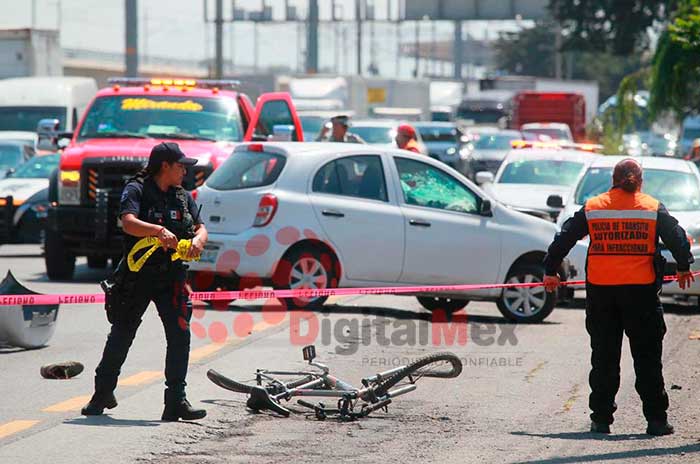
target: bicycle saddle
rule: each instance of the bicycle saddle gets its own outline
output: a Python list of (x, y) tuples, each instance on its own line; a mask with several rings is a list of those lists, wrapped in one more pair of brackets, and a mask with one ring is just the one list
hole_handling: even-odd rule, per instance
[(267, 391), (262, 387), (254, 386), (247, 401), (247, 407), (255, 411), (266, 410), (270, 410), (286, 417), (290, 416), (290, 411), (283, 407), (272, 399)]

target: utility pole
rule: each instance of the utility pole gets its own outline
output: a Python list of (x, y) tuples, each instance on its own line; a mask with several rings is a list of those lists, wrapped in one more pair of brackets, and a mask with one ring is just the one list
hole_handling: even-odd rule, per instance
[(125, 47), (125, 59), (126, 77), (136, 77), (138, 74), (138, 34), (137, 11), (137, 0), (125, 0), (125, 18), (126, 22)]
[(463, 50), (462, 22), (460, 21), (454, 21), (453, 59), (454, 67), (453, 76), (456, 80), (462, 80)]
[(415, 24), (415, 44), (414, 42), (415, 59), (414, 76), (416, 79), (419, 75), (420, 53), (420, 21), (416, 19)]
[(362, 15), (361, 0), (355, 0), (356, 18), (357, 26), (356, 30), (357, 36), (357, 47), (356, 60), (357, 58), (356, 69), (357, 75), (362, 75)]
[(312, 74), (318, 72), (318, 49), (319, 15), (318, 0), (309, 0), (309, 5), (307, 37), (307, 53), (306, 72)]
[(216, 0), (215, 19), (215, 68), (214, 73), (216, 79), (222, 79), (223, 75), (223, 0)]

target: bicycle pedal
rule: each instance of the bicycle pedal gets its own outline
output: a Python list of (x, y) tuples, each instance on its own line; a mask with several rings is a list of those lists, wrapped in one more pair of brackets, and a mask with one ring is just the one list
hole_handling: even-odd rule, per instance
[(315, 357), (316, 357), (316, 353), (315, 346), (313, 345), (309, 345), (302, 348), (303, 359), (307, 361), (312, 362)]

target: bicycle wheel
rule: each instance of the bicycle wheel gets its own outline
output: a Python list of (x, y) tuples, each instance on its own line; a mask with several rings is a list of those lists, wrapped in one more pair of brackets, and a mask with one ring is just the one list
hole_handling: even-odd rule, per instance
[[(259, 386), (254, 378), (248, 381), (240, 382), (230, 378), (210, 368), (207, 372), (207, 377), (215, 384), (225, 389), (240, 393), (251, 394), (254, 388)], [(289, 389), (297, 387), (313, 379), (309, 376), (292, 380), (289, 382), (285, 382), (286, 387)], [(284, 391), (281, 385), (269, 382), (265, 382), (263, 386), (268, 393), (275, 394)]]
[(375, 393), (378, 397), (385, 395), (391, 388), (395, 386), (404, 379), (409, 378), (409, 383), (414, 383), (422, 377), (445, 378), (455, 378), (461, 374), (463, 367), (461, 360), (454, 354), (447, 352), (440, 352), (419, 358), (406, 366), (401, 370), (379, 383), (374, 389)]

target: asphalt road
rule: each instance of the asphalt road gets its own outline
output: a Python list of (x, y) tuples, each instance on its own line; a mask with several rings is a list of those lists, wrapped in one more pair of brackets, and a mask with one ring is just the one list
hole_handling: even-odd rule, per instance
[[(588, 434), (587, 384), (589, 351), (581, 300), (567, 308), (558, 308), (543, 325), (507, 325), (492, 303), (470, 303), (466, 320), (438, 323), (410, 297), (366, 296), (331, 300), (324, 311), (310, 315), (284, 313), (275, 302), (235, 303), (225, 311), (197, 308), (193, 320), (193, 341), (188, 392), (193, 405), (208, 408), (208, 417), (196, 423), (161, 423), (165, 339), (154, 307), (149, 309), (125, 364), (117, 394), (120, 405), (103, 417), (84, 418), (78, 412), (91, 393), (93, 372), (100, 355), (109, 326), (99, 305), (61, 306), (57, 329), (47, 348), (29, 351), (0, 346), (0, 463), (112, 463), (335, 462), (359, 463), (400, 462), (571, 463), (590, 462), (700, 462), (700, 425), (697, 421), (700, 355), (700, 319), (694, 308), (668, 304), (665, 352), (665, 373), (671, 401), (670, 417), (677, 431), (673, 436), (654, 438), (644, 435), (645, 424), (634, 386), (633, 369), (627, 346), (623, 355), (623, 379), (617, 401), (619, 408), (611, 437)], [(319, 360), (330, 365), (334, 374), (355, 384), (361, 377), (423, 354), (448, 350), (461, 356), (465, 371), (456, 380), (422, 379), (416, 391), (397, 399), (387, 410), (357, 422), (318, 421), (302, 412), (287, 419), (246, 411), (244, 397), (215, 386), (204, 375), (210, 367), (236, 379), (250, 379), (255, 368), (302, 368), (301, 345), (316, 343)], [(0, 246), (0, 275), (9, 269), (30, 288), (39, 292), (98, 293), (98, 282), (108, 271), (91, 270), (80, 260), (75, 282), (48, 282), (38, 245)], [(75, 359), (85, 364), (86, 372), (71, 380), (45, 380), (38, 375), (41, 364)], [(313, 323), (297, 320), (307, 315), (319, 325), (315, 335)]]

